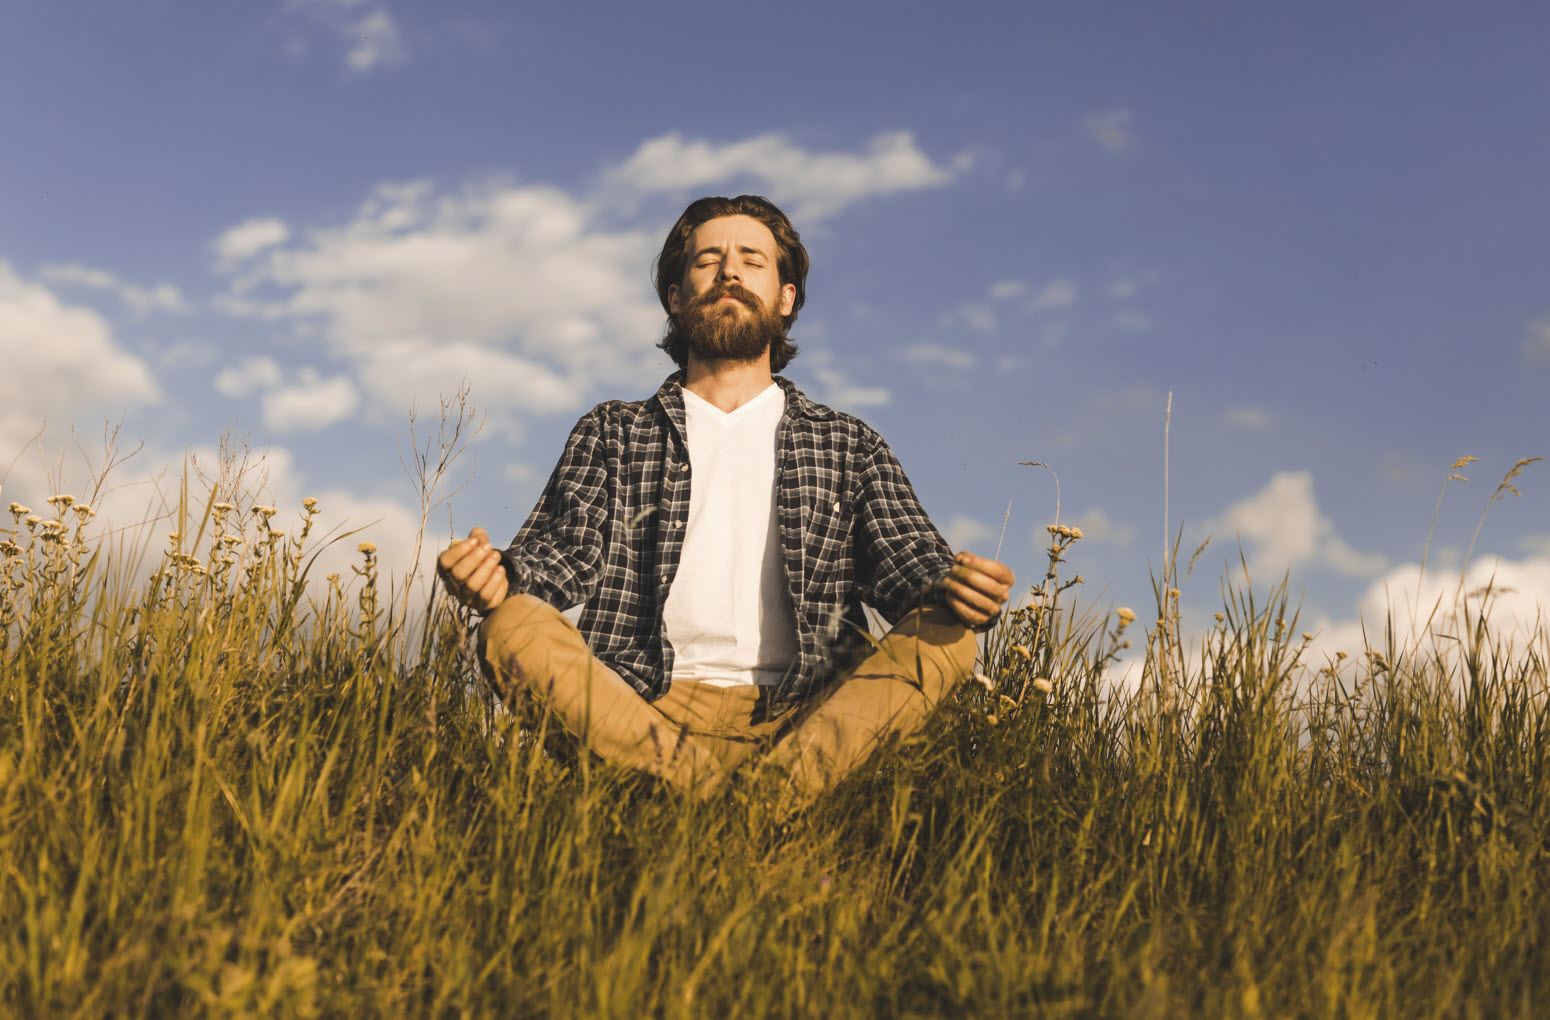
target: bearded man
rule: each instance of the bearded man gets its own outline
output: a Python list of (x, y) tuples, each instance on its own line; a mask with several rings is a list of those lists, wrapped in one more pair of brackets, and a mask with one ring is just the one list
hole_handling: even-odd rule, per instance
[[(490, 681), (501, 698), (535, 698), (593, 753), (707, 796), (750, 758), (780, 771), (794, 807), (807, 802), (859, 765), (886, 737), (911, 733), (974, 666), (977, 632), (995, 621), (1015, 579), (1005, 564), (948, 549), (883, 438), (859, 420), (811, 401), (778, 373), (798, 351), (787, 335), (804, 301), (808, 256), (788, 218), (768, 200), (748, 195), (694, 201), (671, 229), (656, 263), (655, 284), (670, 321), (661, 346), (680, 367), (648, 400), (601, 403), (577, 423), (538, 503), (510, 547), (497, 551), (481, 527), (440, 554), (438, 572), (452, 596), (481, 614), (481, 655)], [(892, 625), (880, 640), (868, 638), (863, 602)], [(560, 611), (584, 603), (578, 629)]]

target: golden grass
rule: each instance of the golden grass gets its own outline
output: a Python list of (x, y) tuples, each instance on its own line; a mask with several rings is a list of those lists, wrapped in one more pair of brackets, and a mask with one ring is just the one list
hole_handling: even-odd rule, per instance
[(1101, 616), (1074, 607), (1059, 571), (1080, 532), (1052, 526), (1049, 574), (987, 641), (978, 683), (967, 684), (920, 737), (893, 746), (805, 815), (778, 825), (758, 779), (707, 805), (595, 762), (495, 705), (479, 681), (464, 622), (439, 604), (414, 623), (395, 600), (380, 603), (376, 550), (362, 543), (356, 582), (306, 583), (314, 503), (289, 537), (272, 526), (279, 510), (216, 503), (185, 516), (147, 584), (133, 592), (96, 549), (79, 502), (56, 500), (51, 518), (12, 509), (16, 532), (0, 552), (0, 1013), (18, 1016), (922, 1016), (1534, 1016), (1543, 1010), (1550, 799), (1547, 640), (1509, 649), (1473, 620), (1457, 656), (1382, 646), (1338, 672), (1306, 664), (1283, 586), (1265, 596), (1230, 590), (1200, 657), (1183, 655), (1173, 578), (1160, 581), (1141, 685), (1125, 693), (1102, 680), (1135, 631), (1133, 610)]

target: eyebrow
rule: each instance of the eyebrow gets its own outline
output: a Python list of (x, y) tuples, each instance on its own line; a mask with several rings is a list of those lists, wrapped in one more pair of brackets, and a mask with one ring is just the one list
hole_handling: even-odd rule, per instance
[[(700, 257), (706, 254), (721, 254), (722, 248), (715, 246), (706, 246), (695, 252), (691, 261), (698, 261)], [(743, 245), (738, 247), (738, 251), (742, 254), (751, 254), (766, 258), (770, 257), (763, 250), (752, 246)]]

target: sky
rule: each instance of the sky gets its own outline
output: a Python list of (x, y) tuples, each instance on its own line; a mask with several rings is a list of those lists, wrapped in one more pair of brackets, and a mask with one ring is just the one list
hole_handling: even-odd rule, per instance
[(390, 572), (407, 572), (422, 512), (406, 468), (411, 414), (420, 440), (434, 433), (439, 403), (464, 389), (485, 424), (448, 476), (456, 495), (432, 516), (431, 547), (477, 523), (503, 541), (522, 525), (577, 418), (602, 399), (645, 399), (669, 373), (649, 263), (679, 211), (701, 194), (764, 193), (789, 212), (813, 259), (790, 378), (813, 398), (860, 417), (883, 433), (951, 544), (1009, 562), (1023, 591), (1042, 574), (1048, 523), (1082, 527), (1065, 569), (1083, 575), (1082, 601), (1148, 612), (1170, 534), (1187, 556), (1209, 539), (1182, 591), (1187, 618), (1207, 621), (1230, 582), (1262, 592), (1283, 578), (1321, 650), (1349, 647), (1364, 620), (1497, 579), (1499, 614), (1526, 626), (1550, 600), (1550, 468), (1531, 463), (1491, 502), (1514, 463), (1550, 450), (1550, 137), (1541, 126), (1550, 83), (1550, 9), (1538, 4), (1384, 3), (975, 4), (577, 5), (388, 0), (2, 0), (0, 25), (0, 501), (37, 506), (58, 488), (85, 490), (110, 423), (128, 452), (104, 511), (119, 528), (175, 502), (188, 460), (217, 472), (219, 443), (263, 457), (264, 496), (291, 514), (305, 495), (319, 497), (327, 526), (368, 527)]

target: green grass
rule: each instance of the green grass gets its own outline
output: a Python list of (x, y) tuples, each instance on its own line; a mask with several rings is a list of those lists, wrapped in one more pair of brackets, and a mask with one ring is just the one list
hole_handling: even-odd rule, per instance
[[(87, 516), (55, 506), (58, 528), (18, 520), (0, 597), (0, 1013), (17, 1016), (229, 1015), (254, 1016), (1537, 1016), (1546, 1011), (1550, 790), (1545, 637), (1510, 650), (1474, 624), (1453, 654), (1387, 648), (1338, 675), (1307, 662), (1282, 588), (1258, 600), (1231, 590), (1202, 656), (1180, 650), (1176, 601), (1163, 588), (1152, 627), (1072, 611), (1055, 576), (987, 642), (984, 683), (969, 683), (920, 736), (890, 748), (789, 826), (777, 824), (759, 778), (706, 805), (577, 754), (527, 715), (499, 712), (479, 685), (464, 625), (440, 606), (416, 625), (387, 603), (368, 554), (355, 580), (304, 584), (305, 538), (268, 539), (268, 519), (208, 509), (191, 539), (137, 593), (94, 552)], [(1104, 691), (1098, 676), (1128, 634), (1146, 645), (1146, 678), (1132, 695)], [(1055, 534), (1052, 576), (1075, 537)], [(241, 546), (220, 541), (248, 520)]]

